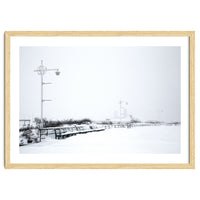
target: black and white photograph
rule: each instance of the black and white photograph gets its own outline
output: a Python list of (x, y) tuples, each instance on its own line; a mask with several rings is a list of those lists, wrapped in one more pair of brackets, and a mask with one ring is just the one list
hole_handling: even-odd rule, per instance
[(181, 46), (175, 46), (70, 46), (20, 46), (19, 53), (20, 70), (19, 75), (20, 79), (19, 130), (19, 154), (96, 154), (120, 154), (124, 155), (137, 154), (180, 154), (181, 148), (181, 55)]
[(194, 168), (194, 162), (194, 62), (194, 32), (188, 32), (100, 32), (36, 32), (7, 32), (6, 37), (6, 80), (7, 84), (5, 92), (6, 135), (5, 139), (6, 145), (5, 153), (7, 167), (53, 168), (96, 168), (100, 169), (105, 168), (149, 168)]

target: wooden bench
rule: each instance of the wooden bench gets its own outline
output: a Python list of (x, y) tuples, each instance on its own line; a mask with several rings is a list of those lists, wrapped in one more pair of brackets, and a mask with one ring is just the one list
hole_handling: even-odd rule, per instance
[[(59, 127), (41, 128), (39, 129), (40, 133), (40, 142), (41, 140), (41, 136), (44, 135), (48, 135), (50, 130), (52, 132), (55, 134), (55, 139), (62, 139), (79, 134), (85, 134), (89, 132), (94, 132), (101, 131), (105, 130), (105, 128), (101, 128), (95, 127), (91, 128), (79, 127), (73, 126), (75, 127)], [(45, 130), (45, 134), (44, 132)]]

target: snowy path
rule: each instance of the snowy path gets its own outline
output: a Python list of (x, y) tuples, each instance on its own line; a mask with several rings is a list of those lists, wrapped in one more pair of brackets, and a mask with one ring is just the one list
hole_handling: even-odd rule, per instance
[(77, 154), (81, 153), (82, 154), (93, 153), (97, 154), (112, 153), (131, 154), (136, 153), (167, 154), (176, 153), (180, 153), (180, 126), (151, 126), (146, 127), (136, 127), (128, 129), (110, 129), (100, 132), (95, 132), (79, 135), (74, 136), (64, 139), (60, 140), (56, 140), (52, 138), (45, 139), (40, 143), (31, 144), (26, 146), (20, 146), (20, 153), (27, 154), (43, 154), (54, 153), (63, 154), (61, 153)]

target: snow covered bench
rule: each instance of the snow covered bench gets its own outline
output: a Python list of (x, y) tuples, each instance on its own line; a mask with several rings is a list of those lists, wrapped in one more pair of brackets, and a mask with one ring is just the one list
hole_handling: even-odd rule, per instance
[(71, 130), (68, 128), (56, 128), (55, 130), (54, 128), (55, 135), (55, 139), (64, 139), (64, 138), (72, 136), (77, 134), (79, 132), (72, 130)]

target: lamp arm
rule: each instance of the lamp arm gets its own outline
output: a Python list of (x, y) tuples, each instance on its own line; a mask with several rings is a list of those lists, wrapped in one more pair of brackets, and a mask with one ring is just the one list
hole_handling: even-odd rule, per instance
[(53, 68), (55, 69), (48, 69), (45, 71), (58, 71), (60, 69), (57, 68)]

